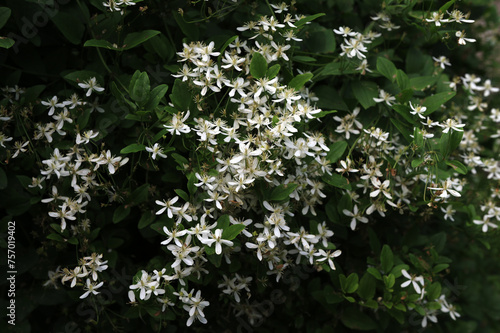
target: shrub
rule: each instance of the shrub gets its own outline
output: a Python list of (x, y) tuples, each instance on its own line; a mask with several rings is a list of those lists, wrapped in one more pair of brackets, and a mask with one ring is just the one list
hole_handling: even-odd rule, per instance
[(5, 324), (23, 331), (172, 331), (192, 329), (200, 331), (412, 331), (495, 332), (499, 329), (498, 223), (500, 219), (498, 73), (494, 60), (499, 18), (491, 1), (381, 1), (357, 0), (274, 3), (266, 1), (82, 1), (8, 1), (0, 10), (4, 69), (0, 140), (0, 201), (6, 213), (2, 223), (6, 239), (2, 243), (16, 287), (6, 283), (7, 303), (17, 305)]

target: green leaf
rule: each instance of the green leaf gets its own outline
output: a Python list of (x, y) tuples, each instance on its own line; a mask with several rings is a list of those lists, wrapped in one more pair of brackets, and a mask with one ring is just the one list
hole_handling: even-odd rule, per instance
[(316, 19), (317, 18), (326, 15), (325, 13), (319, 13), (317, 14), (308, 16), (299, 20), (300, 21), (295, 22), (295, 24), (294, 25), (299, 28), (301, 26)]
[(187, 175), (188, 180), (187, 189), (188, 187), (188, 192), (192, 195), (196, 192), (198, 188), (195, 185), (197, 179), (194, 172), (192, 172)]
[(314, 91), (319, 100), (316, 105), (320, 108), (329, 109), (333, 109), (345, 111), (351, 111), (351, 110), (344, 101), (343, 99), (337, 91), (337, 90), (329, 86), (324, 85), (322, 86), (315, 86)]
[(410, 81), (410, 85), (412, 89), (417, 90), (423, 90), (428, 87), (434, 85), (435, 81), (436, 83), (437, 77), (435, 76), (416, 76), (418, 77), (411, 78)]
[(61, 235), (53, 233), (52, 233), (48, 235), (47, 234), (47, 239), (54, 240), (60, 242), (65, 242), (65, 240)]
[(122, 50), (127, 50), (135, 47), (143, 43), (149, 39), (161, 33), (159, 32), (161, 31), (153, 30), (147, 30), (139, 32), (134, 32), (127, 35), (124, 40), (124, 44), (122, 48)]
[(415, 125), (419, 124), (414, 120), (413, 119), (411, 113), (410, 115), (410, 110), (411, 110), (408, 106), (399, 104), (395, 104), (393, 105), (392, 106), (393, 111), (394, 110), (400, 115), (409, 123)]
[(136, 143), (133, 143), (121, 149), (120, 154), (127, 154), (141, 151), (145, 150), (145, 145)]
[(373, 267), (369, 267), (368, 269), (367, 267), (367, 272), (377, 279), (380, 280), (382, 280), (382, 276), (380, 272), (375, 268)]
[(442, 288), (440, 283), (439, 282), (435, 282), (430, 285), (431, 286), (426, 287), (427, 295), (427, 299), (432, 301), (437, 299), (440, 297)]
[(442, 6), (440, 7), (439, 12), (444, 13), (447, 11), (450, 6), (454, 4), (456, 0), (451, 0), (447, 2)]
[(361, 279), (359, 285), (359, 289), (358, 287), (357, 293), (360, 297), (366, 300), (373, 298), (375, 294), (376, 290), (376, 279), (371, 274), (367, 273), (365, 273)]
[(293, 88), (298, 91), (299, 90), (303, 87), (305, 83), (309, 81), (313, 76), (313, 74), (311, 73), (303, 73), (305, 74), (300, 74), (294, 77), (288, 84), (289, 87)]
[(176, 79), (172, 90), (172, 94), (170, 94), (170, 98), (172, 102), (177, 109), (181, 111), (185, 111), (189, 109), (189, 106), (191, 102), (191, 93), (186, 82), (182, 82), (180, 79)]
[[(208, 260), (217, 268), (221, 267), (222, 255), (218, 255), (214, 253), (215, 254), (209, 254), (208, 256)], [(206, 252), (208, 253), (207, 250)], [(207, 248), (206, 246), (205, 248)]]
[(346, 141), (338, 141), (329, 146), (329, 151), (326, 156), (326, 159), (330, 161), (332, 163), (336, 163), (343, 155), (348, 145)]
[(114, 45), (109, 42), (104, 40), (90, 39), (85, 42), (83, 46), (86, 47), (93, 47), (104, 48), (114, 50), (118, 50), (118, 46), (116, 44)]
[(379, 307), (379, 305), (377, 301), (373, 299), (370, 299), (368, 300), (362, 304), (363, 306), (377, 310)]
[(0, 47), (3, 48), (8, 49), (12, 47), (15, 43), (15, 41), (13, 39), (5, 37), (0, 37)]
[(397, 84), (401, 90), (404, 90), (409, 88), (410, 86), (410, 81), (407, 75), (402, 70), (398, 69), (396, 73), (396, 80)]
[(183, 33), (187, 36), (190, 41), (194, 41), (199, 40), (199, 30), (197, 25), (193, 23), (189, 23), (184, 20), (183, 16), (182, 16), (176, 11), (172, 11), (172, 15), (177, 23), (177, 24)]
[(123, 220), (130, 214), (131, 208), (127, 206), (123, 205), (121, 205), (115, 209), (112, 220), (115, 224), (120, 222)]
[(306, 56), (293, 56), (292, 60), (294, 61), (301, 62), (305, 62), (307, 63), (312, 62), (316, 62), (316, 59), (312, 57)]
[(136, 121), (144, 121), (143, 117), (140, 116), (135, 114), (127, 114), (125, 117), (125, 119)]
[(445, 163), (451, 167), (457, 172), (464, 175), (467, 174), (468, 171), (466, 166), (460, 162), (456, 160), (452, 160), (454, 161), (445, 161)]
[(439, 141), (440, 151), (445, 159), (446, 158), (459, 146), (463, 135), (463, 131), (457, 131), (451, 130), (447, 133), (443, 133)]
[(188, 202), (189, 200), (189, 195), (184, 191), (180, 189), (174, 189), (175, 193), (185, 201)]
[(402, 275), (402, 269), (409, 270), (409, 266), (405, 264), (400, 264), (398, 265), (397, 265), (392, 269), (390, 273), (395, 276), (396, 279)]
[(422, 150), (424, 146), (424, 140), (422, 132), (419, 128), (415, 127), (413, 135), (413, 141), (416, 147), (420, 150)]
[(320, 75), (325, 76), (333, 76), (358, 73), (358, 72), (355, 68), (357, 67), (352, 64), (341, 61), (342, 62), (333, 62), (326, 64), (322, 70), (321, 69)]
[(86, 109), (82, 114), (81, 116), (77, 118), (77, 123), (79, 127), (80, 130), (84, 129), (87, 125), (90, 118), (91, 109)]
[(186, 169), (184, 167), (184, 166), (189, 165), (189, 161), (183, 156), (176, 153), (173, 153), (172, 156), (179, 166), (182, 167), (182, 170)]
[(425, 158), (423, 156), (412, 160), (411, 163), (412, 168), (415, 168), (422, 164), (424, 162)]
[(370, 107), (375, 105), (376, 103), (372, 98), (377, 98), (379, 94), (378, 88), (375, 82), (369, 81), (353, 81), (351, 85), (354, 96), (363, 107), (364, 109), (368, 109)]
[[(167, 133), (169, 131), (166, 129), (162, 129), (153, 137), (152, 142), (153, 143), (155, 143)], [(165, 148), (164, 152), (176, 150), (174, 149), (176, 148), (170, 147), (166, 149)]]
[(267, 70), (266, 75), (267, 78), (272, 79), (277, 76), (280, 70), (281, 66), (278, 64), (276, 64), (272, 66)]
[(441, 106), (456, 95), (456, 91), (452, 91), (448, 92), (444, 92), (433, 95), (426, 98), (422, 104), (427, 108), (426, 113), (425, 111), (424, 116), (428, 116), (429, 115), (435, 111), (441, 108)]
[(353, 293), (358, 289), (359, 285), (359, 278), (357, 274), (355, 273), (351, 273), (347, 278), (345, 281), (343, 288), (342, 288), (345, 293)]
[(217, 223), (216, 229), (220, 229), (224, 230), (228, 228), (230, 224), (230, 220), (229, 215), (225, 214), (218, 218)]
[(296, 184), (291, 183), (287, 184), (282, 184), (274, 188), (273, 189), (270, 195), (269, 200), (276, 201), (283, 201), (289, 199), (289, 195), (299, 186)]
[(84, 24), (74, 19), (77, 19), (74, 12), (70, 13), (59, 11), (56, 16), (51, 17), (52, 21), (67, 40), (73, 44), (78, 45), (80, 44), (84, 33), (86, 28)]
[(397, 73), (397, 69), (393, 62), (386, 58), (382, 56), (377, 58), (376, 68), (380, 73), (392, 82), (396, 81)]
[(349, 183), (348, 179), (339, 174), (335, 173), (331, 174), (333, 175), (325, 174), (323, 175), (322, 180), (328, 184), (338, 188), (346, 189), (347, 190), (351, 190), (352, 188), (350, 184)]
[(73, 245), (77, 245), (79, 242), (77, 238), (76, 237), (72, 237), (68, 239), (67, 238), (67, 242)]
[(174, 57), (175, 53), (175, 51), (168, 40), (164, 35), (157, 35), (147, 41), (146, 45), (151, 46), (157, 55), (159, 55), (162, 60), (168, 60)]
[(266, 74), (268, 66), (268, 65), (267, 61), (263, 55), (258, 52), (254, 52), (252, 56), (252, 59), (250, 65), (250, 72), (253, 77), (257, 79), (263, 78)]
[(104, 81), (104, 80), (101, 75), (100, 75), (96, 72), (87, 70), (84, 70), (80, 71), (75, 71), (68, 74), (64, 75), (64, 78), (68, 81), (72, 83), (82, 83), (85, 81), (87, 81), (93, 77), (95, 77), (99, 83), (105, 82)]
[(433, 267), (432, 272), (434, 273), (438, 273), (445, 269), (449, 267), (449, 264), (437, 264), (437, 265)]
[(111, 90), (111, 92), (116, 99), (116, 102), (117, 100), (119, 106), (124, 108), (129, 111), (131, 110), (134, 111), (138, 108), (137, 107), (135, 103), (133, 103), (125, 97), (122, 91), (122, 89), (118, 88), (118, 87), (115, 82), (111, 82), (110, 86)]
[(245, 229), (245, 225), (241, 224), (233, 224), (223, 230), (222, 237), (224, 239), (228, 240), (232, 240), (239, 234), (240, 234), (243, 229)]
[(224, 52), (229, 45), (230, 44), (238, 38), (238, 37), (239, 36), (235, 35), (226, 40), (226, 41), (221, 48), (220, 51), (219, 59), (221, 59), (224, 53)]
[(42, 92), (45, 90), (46, 86), (44, 85), (36, 85), (30, 87), (26, 89), (24, 94), (23, 95), (22, 102), (27, 104), (28, 103), (32, 103), (36, 102)]
[(339, 303), (343, 301), (343, 297), (337, 293), (333, 287), (330, 284), (325, 285), (325, 286), (324, 290), (318, 290), (317, 292), (321, 293), (324, 297), (326, 301), (327, 304), (335, 304)]
[(391, 290), (395, 283), (395, 276), (392, 274), (387, 275), (383, 276), (383, 280), (385, 285), (388, 290)]
[(397, 101), (402, 104), (409, 102), (409, 101), (413, 95), (413, 90), (409, 88), (410, 89), (406, 89), (400, 92), (395, 96)]
[(0, 29), (6, 24), (8, 20), (11, 15), (11, 9), (7, 7), (0, 7)]
[(148, 101), (150, 93), (150, 82), (147, 72), (142, 72), (136, 71), (133, 76), (129, 85), (129, 93), (131, 98), (141, 106), (145, 104)]
[(390, 247), (386, 244), (385, 244), (382, 249), (380, 257), (381, 265), (381, 269), (385, 274), (389, 273), (392, 268), (394, 264), (394, 258), (393, 253)]
[(149, 192), (150, 186), (147, 182), (137, 188), (131, 193), (127, 199), (127, 203), (132, 206), (132, 205), (136, 205), (144, 202), (147, 201)]
[(394, 118), (390, 118), (391, 123), (396, 127), (403, 136), (409, 143), (413, 141), (410, 135), (409, 129), (408, 129), (404, 123), (399, 120)]
[(152, 223), (155, 219), (155, 214), (149, 211), (145, 211), (142, 215), (138, 223), (138, 229), (142, 229), (146, 227)]
[(305, 39), (304, 43), (311, 53), (330, 53), (335, 51), (336, 43), (335, 35), (332, 29), (327, 29), (323, 27), (319, 27), (314, 29), (308, 30), (307, 38)]
[(314, 117), (317, 118), (321, 118), (329, 114), (336, 113), (339, 111), (335, 110), (329, 110), (327, 111), (321, 111), (318, 113), (314, 114)]

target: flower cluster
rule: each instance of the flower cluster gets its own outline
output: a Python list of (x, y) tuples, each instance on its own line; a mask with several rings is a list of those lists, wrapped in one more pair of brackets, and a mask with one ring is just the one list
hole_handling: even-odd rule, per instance
[[(423, 300), (422, 303), (424, 306), (424, 308), (420, 311), (423, 316), (421, 323), (421, 325), (424, 329), (427, 325), (429, 320), (435, 323), (438, 321), (436, 315), (440, 313), (448, 313), (453, 320), (461, 316), (456, 310), (455, 306), (447, 302), (446, 295), (442, 294), (435, 302), (440, 305), (440, 308), (432, 309), (425, 308), (427, 301)], [(409, 274), (406, 269), (402, 269), (401, 274), (409, 280), (402, 283), (401, 286), (402, 288), (406, 288), (411, 285), (417, 294), (420, 294), (420, 299), (421, 301), (426, 293), (426, 283), (423, 276), (419, 275), (420, 276)]]
[(153, 294), (156, 298), (157, 302), (162, 305), (162, 313), (169, 307), (175, 306), (175, 296), (180, 301), (181, 301), (183, 309), (189, 313), (189, 317), (186, 323), (186, 326), (191, 326), (195, 320), (197, 320), (206, 325), (207, 320), (203, 311), (210, 303), (201, 297), (201, 290), (197, 290), (196, 295), (194, 289), (189, 293), (182, 287), (179, 292), (169, 290), (166, 294), (166, 290), (162, 288), (167, 286), (172, 277), (165, 274), (166, 270), (165, 268), (160, 271), (154, 270), (153, 275), (148, 274), (146, 271), (142, 270), (137, 278), (137, 282), (130, 286), (130, 290), (128, 294), (131, 304), (136, 305), (137, 303), (135, 290), (139, 292), (139, 300), (149, 300)]
[[(429, 18), (424, 19), (430, 23), (434, 23), (436, 27), (441, 27), (442, 24), (452, 23), (456, 23), (460, 24), (464, 23), (468, 23), (470, 24), (476, 21), (469, 19), (470, 13), (465, 14), (457, 9), (455, 9), (450, 12), (446, 11), (447, 16), (445, 19), (445, 13), (441, 12), (432, 12)], [(455, 33), (459, 45), (466, 45), (467, 42), (472, 43), (476, 41), (475, 39), (471, 38), (466, 38), (465, 30), (457, 30)]]
[(112, 12), (121, 12), (122, 16), (125, 8), (129, 6), (135, 6), (137, 1), (131, 0), (109, 0), (106, 2), (102, 2), (102, 5)]
[[(92, 253), (91, 256), (83, 257), (80, 261), (80, 265), (72, 269), (64, 268), (60, 273), (62, 285), (67, 281), (71, 281), (70, 287), (72, 288), (77, 285), (82, 285), (85, 292), (80, 297), (81, 300), (87, 297), (91, 294), (95, 295), (99, 294), (98, 288), (102, 287), (104, 283), (103, 281), (99, 282), (99, 277), (98, 273), (105, 271), (108, 267), (107, 262), (102, 260), (103, 254)], [(85, 284), (81, 283), (85, 278)]]
[[(322, 111), (314, 106), (315, 97), (306, 90), (302, 90), (280, 83), (281, 78), (277, 72), (273, 75), (264, 73), (258, 78), (251, 69), (257, 56), (263, 60), (265, 69), (270, 64), (290, 60), (286, 53), (292, 48), (287, 42), (298, 33), (296, 19), (287, 14), (283, 21), (265, 15), (257, 22), (250, 22), (237, 30), (248, 33), (250, 38), (236, 37), (223, 53), (216, 51), (214, 43), (195, 42), (183, 45), (183, 50), (178, 53), (182, 68), (173, 76), (188, 84), (195, 96), (197, 110), (173, 112), (164, 126), (171, 135), (195, 139), (198, 144), (191, 150), (200, 152), (197, 158), (204, 159), (203, 150), (213, 156), (213, 165), (193, 169), (194, 185), (198, 189), (193, 199), (180, 204), (179, 196), (155, 201), (160, 207), (156, 214), (165, 215), (174, 221), (173, 227), (162, 228), (168, 238), (162, 243), (172, 255), (172, 262), (168, 269), (173, 274), (167, 277), (170, 284), (177, 279), (182, 287), (188, 275), (200, 280), (200, 275), (209, 273), (202, 266), (207, 260), (207, 255), (223, 255), (228, 263), (232, 252), (245, 251), (235, 244), (245, 244), (246, 249), (254, 252), (257, 259), (266, 263), (267, 275), (276, 275), (276, 281), (280, 280), (286, 270), (295, 263), (326, 264), (335, 269), (334, 258), (342, 254), (329, 241), (333, 234), (325, 222), (314, 225), (314, 230), (307, 231), (305, 227), (289, 223), (296, 213), (316, 215), (315, 207), (321, 204), (326, 196), (322, 191), (325, 186), (320, 177), (333, 174), (326, 155), (329, 151), (327, 138), (320, 133), (307, 130), (307, 124), (315, 120), (315, 116)], [(253, 277), (237, 277), (231, 279), (226, 277), (222, 293), (231, 295), (236, 302), (240, 301), (239, 293), (243, 288), (251, 295), (248, 283)], [(225, 98), (224, 109), (216, 108), (207, 110), (214, 97)], [(225, 233), (235, 227), (248, 240), (240, 241)], [(263, 199), (258, 191), (286, 193), (275, 198)], [(148, 291), (142, 291), (138, 299), (145, 300)], [(147, 289), (146, 276), (142, 285)], [(216, 60), (218, 56), (221, 60), (220, 66)], [(156, 152), (163, 148), (158, 144)], [(247, 216), (259, 216), (257, 220)], [(286, 11), (286, 7), (276, 10)]]

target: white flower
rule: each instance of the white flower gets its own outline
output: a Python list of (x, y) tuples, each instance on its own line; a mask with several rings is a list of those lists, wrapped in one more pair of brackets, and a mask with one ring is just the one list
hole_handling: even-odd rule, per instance
[(42, 105), (49, 107), (49, 111), (48, 115), (51, 116), (52, 116), (55, 110), (55, 108), (63, 108), (65, 105), (62, 103), (58, 103), (58, 98), (57, 96), (53, 96), (51, 99), (46, 102), (47, 101), (41, 101)]
[(454, 9), (451, 13), (447, 13), (450, 15), (449, 22), (466, 23), (474, 23), (474, 20), (469, 19), (469, 17), (470, 13), (469, 13), (466, 15), (462, 13), (462, 12), (456, 9)]
[(401, 274), (408, 279), (408, 280), (402, 283), (400, 287), (405, 288), (411, 284), (412, 284), (415, 290), (419, 295), (421, 292), (421, 288), (424, 284), (424, 278), (421, 276), (410, 275), (405, 269), (402, 269)]
[(481, 87), (479, 86), (476, 87), (476, 90), (480, 91), (484, 91), (483, 93), (484, 97), (488, 97), (490, 94), (491, 93), (497, 93), (500, 89), (497, 87), (493, 87), (490, 80), (489, 79), (484, 82), (484, 86)]
[(414, 115), (418, 115), (421, 119), (425, 119), (425, 116), (423, 115), (425, 112), (427, 108), (425, 106), (417, 105), (416, 106), (412, 105), (411, 100), (409, 103), (412, 110), (412, 111), (409, 112)]
[(370, 192), (370, 197), (374, 198), (375, 196), (376, 198), (381, 191), (383, 195), (389, 199), (392, 199), (392, 197), (390, 193), (389, 194), (390, 187), (389, 189), (390, 184), (390, 180), (386, 180), (382, 183), (378, 178), (374, 177), (371, 177), (371, 181), (376, 190)]
[(0, 147), (1, 145), (4, 149), (5, 148), (7, 147), (3, 144), (6, 142), (12, 141), (14, 139), (11, 137), (9, 137), (4, 134), (5, 133), (0, 132)]
[(490, 216), (488, 215), (484, 215), (482, 219), (483, 220), (473, 220), (473, 223), (477, 225), (482, 225), (482, 230), (483, 232), (487, 232), (489, 227), (494, 229), (499, 227), (495, 224), (490, 221)]
[(430, 19), (426, 19), (427, 22), (434, 22), (436, 26), (441, 26), (441, 23), (446, 23), (450, 20), (442, 18), (444, 17), (444, 13), (434, 12), (433, 12)]
[(449, 219), (452, 221), (454, 221), (453, 215), (456, 213), (456, 210), (454, 210), (452, 205), (448, 205), (446, 208), (446, 210), (444, 207), (440, 207), (442, 212), (445, 213), (444, 218), (445, 220)]
[(14, 144), (14, 148), (16, 149), (15, 153), (12, 156), (12, 158), (16, 158), (21, 152), (23, 153), (27, 151), (28, 150), (24, 148), (29, 144), (29, 141), (24, 142), (24, 143), (20, 141), (16, 141)]
[(333, 258), (340, 256), (342, 252), (339, 250), (337, 250), (333, 252), (329, 250), (328, 252), (327, 252), (322, 249), (321, 248), (318, 252), (319, 259), (316, 259), (316, 261), (321, 262), (327, 260), (329, 265), (332, 270), (336, 270), (336, 268), (333, 262)]
[(437, 57), (432, 57), (432, 59), (438, 63), (442, 69), (445, 69), (445, 66), (451, 66), (451, 63), (450, 63), (448, 58), (444, 56), (441, 56)]
[(100, 87), (95, 77), (92, 77), (87, 81), (86, 82), (77, 84), (82, 88), (84, 89), (88, 89), (86, 95), (87, 97), (91, 95), (92, 93), (92, 91), (100, 92), (104, 91), (104, 88)]
[(78, 133), (76, 139), (76, 143), (79, 144), (87, 144), (91, 141), (89, 140), (92, 139), (98, 136), (99, 132), (95, 132), (94, 134), (93, 130), (88, 130), (90, 131), (85, 131), (83, 134), (83, 136)]
[(220, 255), (222, 252), (222, 244), (229, 246), (233, 246), (233, 242), (228, 240), (222, 239), (222, 234), (223, 230), (221, 229), (216, 229), (214, 233), (210, 235), (213, 238), (204, 238), (200, 240), (202, 243), (211, 247), (214, 242), (215, 244), (215, 250), (216, 254)]
[(81, 298), (79, 299), (83, 299), (85, 298), (91, 293), (95, 295), (99, 294), (99, 292), (95, 290), (99, 288), (105, 283), (101, 281), (100, 283), (96, 284), (89, 279), (87, 279), (85, 288), (87, 291), (79, 297)]
[(455, 34), (458, 39), (458, 43), (461, 45), (466, 45), (466, 42), (468, 42), (472, 43), (476, 41), (475, 39), (469, 38), (465, 38), (466, 35), (464, 31), (457, 31)]
[(451, 188), (454, 184), (450, 179), (446, 179), (443, 183), (442, 187), (429, 187), (429, 189), (434, 190), (439, 192), (438, 196), (442, 198), (448, 198), (450, 194), (456, 197), (461, 197), (461, 194), (455, 190)]
[(443, 133), (448, 133), (450, 129), (457, 131), (463, 131), (463, 126), (464, 128), (465, 124), (460, 124), (454, 119), (452, 118), (450, 118), (443, 122), (443, 124), (439, 124), (437, 125), (443, 128)]
[(352, 218), (350, 226), (352, 230), (355, 230), (357, 222), (358, 221), (364, 223), (368, 223), (368, 218), (364, 217), (358, 210), (358, 209), (357, 205), (354, 205), (353, 210), (353, 212), (348, 211), (350, 210), (344, 209), (342, 210), (343, 214), (348, 216)]
[(167, 158), (167, 157), (163, 152), (163, 148), (157, 143), (156, 143), (152, 146), (154, 147), (148, 147), (144, 148), (149, 152), (152, 153), (152, 159), (155, 160), (157, 156), (161, 157), (162, 158)]
[(166, 210), (167, 210), (167, 214), (169, 218), (173, 218), (173, 214), (180, 210), (180, 208), (178, 207), (174, 207), (173, 204), (177, 202), (179, 198), (178, 196), (175, 197), (167, 201), (163, 200), (165, 201), (156, 200), (155, 203), (164, 207), (160, 209), (160, 210), (156, 212), (156, 216), (161, 214)]
[(333, 31), (334, 33), (342, 36), (342, 37), (346, 37), (350, 36), (351, 37), (355, 37), (358, 33), (350, 28), (346, 26), (342, 26), (337, 29), (333, 29)]
[(374, 101), (378, 103), (384, 102), (388, 105), (391, 106), (393, 101), (395, 101), (395, 97), (393, 96), (381, 89), (379, 93), (379, 98), (373, 98)]

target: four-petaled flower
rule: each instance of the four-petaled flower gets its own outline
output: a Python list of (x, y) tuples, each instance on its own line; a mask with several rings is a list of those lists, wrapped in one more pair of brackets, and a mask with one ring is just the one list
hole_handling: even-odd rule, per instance
[(89, 81), (84, 81), (84, 83), (80, 83), (78, 84), (81, 88), (86, 89), (88, 89), (86, 95), (87, 97), (91, 95), (92, 93), (92, 91), (100, 92), (104, 91), (104, 88), (100, 87), (95, 77), (93, 77), (88, 80)]

